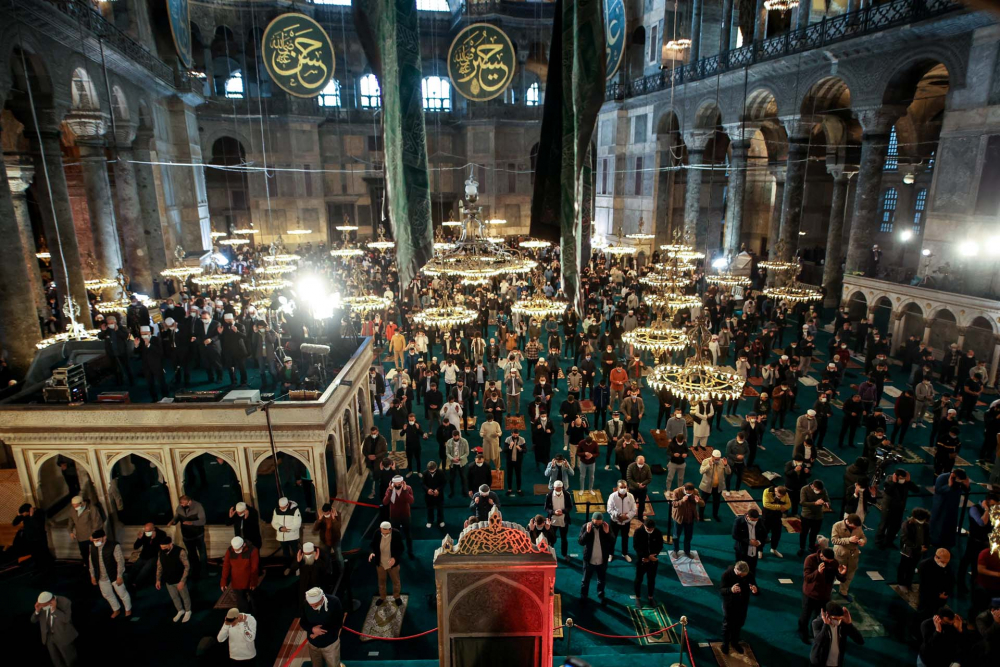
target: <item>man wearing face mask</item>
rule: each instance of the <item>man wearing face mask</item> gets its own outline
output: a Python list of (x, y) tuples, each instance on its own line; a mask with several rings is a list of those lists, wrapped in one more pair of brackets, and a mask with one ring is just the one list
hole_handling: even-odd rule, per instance
[(919, 579), (918, 602), (914, 626), (918, 629), (921, 623), (932, 616), (939, 607), (946, 605), (954, 590), (955, 578), (953, 567), (950, 563), (952, 554), (946, 549), (938, 548), (932, 558), (927, 558), (920, 563), (917, 568)]
[(409, 558), (413, 558), (411, 530), (411, 506), (414, 500), (412, 488), (406, 484), (402, 476), (396, 475), (391, 479), (391, 484), (384, 494), (382, 504), (388, 508), (389, 519), (394, 528), (402, 533), (405, 539)]
[[(88, 562), (92, 585), (99, 586), (101, 594), (109, 604), (113, 611), (111, 618), (115, 618), (120, 615), (122, 604), (124, 605), (126, 618), (131, 616), (131, 599), (124, 584), (125, 562), (121, 547), (118, 543), (108, 539), (104, 529), (97, 529), (92, 535), (91, 542), (92, 546), (90, 552)], [(121, 599), (121, 605), (117, 599)]]
[(259, 515), (256, 509), (248, 505), (244, 502), (239, 502), (234, 507), (229, 508), (229, 517), (226, 523), (234, 526), (234, 535), (242, 538), (259, 549), (262, 547), (262, 539), (260, 529)]
[(247, 355), (245, 330), (236, 323), (233, 313), (225, 313), (223, 317), (224, 323), (220, 333), (222, 346), (222, 363), (228, 372), (231, 384), (236, 386), (236, 372), (239, 372), (241, 386), (247, 386), (246, 359)]
[(430, 528), (435, 521), (435, 513), (439, 527), (445, 527), (444, 514), (444, 488), (446, 483), (444, 470), (439, 469), (436, 461), (429, 461), (426, 470), (422, 476), (422, 481), (425, 491), (425, 501), (427, 509), (427, 517), (426, 528)]
[(504, 441), (504, 452), (506, 460), (507, 484), (507, 496), (513, 495), (516, 486), (516, 493), (523, 496), (522, 485), (522, 472), (523, 460), (527, 452), (527, 443), (519, 434), (518, 429), (513, 429), (510, 436)]
[(172, 519), (167, 525), (168, 528), (180, 522), (184, 545), (188, 552), (195, 559), (192, 565), (192, 578), (199, 578), (202, 568), (207, 568), (207, 552), (205, 542), (206, 515), (202, 504), (185, 495), (180, 497), (178, 506)]
[(129, 387), (133, 385), (134, 381), (129, 362), (129, 355), (130, 351), (128, 346), (129, 332), (118, 325), (117, 316), (110, 313), (100, 327), (98, 338), (104, 341), (105, 353), (109, 358), (115, 373), (117, 384), (122, 385), (127, 375)]
[(722, 653), (728, 656), (733, 649), (740, 654), (745, 653), (740, 641), (740, 632), (746, 621), (749, 606), (750, 596), (760, 594), (755, 579), (755, 570), (748, 562), (740, 560), (723, 573), (720, 588), (722, 599), (723, 620), (722, 629), (723, 634)]
[(554, 432), (554, 428), (548, 414), (544, 412), (540, 412), (536, 419), (532, 420), (531, 425), (532, 444), (533, 444), (536, 469), (537, 472), (541, 465), (548, 464), (551, 448), (552, 436)]
[(654, 595), (658, 564), (658, 558), (663, 549), (663, 536), (661, 532), (655, 525), (655, 521), (651, 518), (646, 518), (641, 528), (635, 531), (633, 538), (633, 545), (637, 556), (634, 586), (635, 597), (637, 606), (642, 607), (641, 587), (644, 577), (647, 582), (647, 601), (650, 606), (655, 605)]
[(380, 606), (385, 603), (386, 595), (386, 575), (392, 580), (393, 588), (394, 603), (398, 606), (402, 606), (399, 559), (403, 556), (403, 539), (398, 530), (394, 530), (390, 522), (386, 521), (380, 524), (380, 529), (373, 537), (370, 544), (368, 561), (376, 564), (378, 581), (379, 598), (376, 602), (376, 606)]
[(834, 524), (831, 530), (831, 542), (834, 546), (835, 557), (840, 565), (846, 566), (846, 572), (840, 577), (841, 581), (839, 593), (848, 602), (852, 602), (853, 598), (848, 592), (859, 563), (861, 548), (867, 544), (867, 539), (861, 526), (861, 518), (856, 514), (852, 514), (843, 520)]
[(145, 325), (139, 327), (140, 337), (132, 339), (135, 354), (140, 360), (141, 371), (147, 385), (153, 403), (160, 401), (157, 392), (157, 386), (164, 398), (169, 394), (163, 366), (163, 349), (160, 337), (151, 335), (151, 328)]
[(173, 618), (173, 622), (181, 621), (185, 623), (191, 619), (191, 599), (187, 584), (190, 568), (186, 551), (175, 545), (169, 536), (164, 535), (163, 539), (158, 544), (155, 574), (155, 586), (158, 591), (165, 585), (177, 612)]
[(329, 556), (318, 548), (311, 542), (304, 542), (298, 552), (296, 558), (299, 570), (299, 591), (302, 596), (311, 588), (318, 587), (325, 590), (335, 583), (332, 576), (332, 566)]
[(834, 584), (837, 578), (846, 574), (846, 567), (837, 563), (833, 549), (824, 548), (806, 557), (803, 567), (802, 603), (798, 626), (798, 632), (801, 640), (807, 644), (811, 642), (811, 622), (823, 609), (826, 604), (830, 601)]
[(77, 495), (71, 499), (71, 505), (73, 509), (69, 517), (70, 536), (78, 545), (84, 564), (89, 560), (91, 547), (90, 536), (97, 530), (102, 528), (105, 518), (102, 510), (98, 505), (84, 500), (81, 496)]
[(271, 524), (276, 532), (276, 539), (280, 543), (286, 563), (285, 576), (289, 576), (294, 560), (294, 555), (298, 550), (302, 519), (297, 503), (283, 496), (278, 501), (278, 506), (273, 512)]
[(185, 333), (182, 328), (189, 329), (188, 318), (182, 317), (178, 319), (166, 317), (163, 322), (159, 336), (163, 351), (164, 365), (172, 371), (172, 377), (171, 384), (176, 387), (189, 384), (189, 346), (190, 332)]
[(546, 496), (544, 508), (557, 537), (550, 543), (554, 550), (556, 539), (561, 539), (561, 552), (563, 560), (568, 560), (568, 530), (575, 507), (572, 494), (565, 491), (563, 482), (556, 480), (552, 488)]
[(254, 604), (253, 596), (259, 580), (259, 552), (252, 544), (246, 543), (241, 537), (234, 537), (224, 556), (220, 586), (220, 590), (225, 591), (227, 587), (231, 587), (237, 599), (237, 607), (243, 612), (252, 612)]
[[(469, 445), (458, 430), (453, 430), (450, 437), (445, 443), (445, 451), (449, 472), (449, 490), (451, 498), (455, 496), (455, 484), (457, 478), (460, 482), (459, 493), (465, 492), (467, 483), (466, 470), (469, 454)], [(443, 430), (448, 425), (442, 425)]]
[(327, 552), (337, 564), (339, 568), (343, 569), (344, 561), (341, 549), (342, 531), (342, 518), (338, 511), (329, 503), (325, 503), (321, 508), (321, 512), (313, 526), (314, 530), (320, 538), (320, 548)]
[(500, 507), (499, 498), (495, 492), (493, 492), (487, 484), (482, 484), (472, 498), (469, 509), (473, 511), (478, 521), (487, 521), (490, 513), (494, 507)]
[(222, 326), (218, 321), (213, 319), (210, 310), (205, 310), (200, 312), (200, 319), (192, 328), (190, 342), (198, 351), (201, 367), (205, 369), (207, 377), (206, 382), (221, 382), (223, 375), (221, 331)]
[(582, 528), (577, 542), (584, 547), (583, 561), (584, 565), (584, 573), (581, 585), (581, 602), (588, 601), (590, 581), (596, 572), (597, 578), (597, 594), (601, 604), (605, 602), (605, 587), (608, 564), (615, 545), (615, 539), (601, 512), (595, 511), (592, 515), (591, 521), (585, 524)]
[(750, 411), (741, 425), (741, 432), (744, 434), (748, 453), (746, 460), (746, 466), (751, 469), (755, 467), (755, 461), (758, 449), (767, 450), (762, 446), (765, 430), (763, 425), (759, 423), (758, 417), (756, 413)]
[(53, 667), (74, 667), (77, 663), (77, 655), (74, 643), (79, 634), (72, 623), (72, 603), (67, 597), (55, 596), (50, 592), (44, 590), (37, 598), (31, 618), (31, 622), (39, 625), (42, 644), (46, 647)]
[(274, 383), (278, 374), (276, 364), (275, 349), (281, 345), (277, 334), (269, 328), (264, 320), (255, 320), (253, 324), (253, 335), (251, 339), (251, 347), (254, 364), (259, 370), (262, 388), (268, 384), (266, 373), (270, 373), (270, 383)]
[(167, 535), (150, 522), (144, 525), (138, 534), (133, 546), (133, 550), (139, 550), (139, 557), (135, 564), (129, 572), (129, 588), (133, 593), (155, 575), (160, 544)]
[(732, 536), (734, 540), (736, 559), (747, 563), (752, 574), (756, 572), (758, 559), (763, 556), (763, 546), (767, 539), (767, 526), (760, 519), (760, 512), (755, 508), (750, 508), (745, 515), (736, 517), (732, 531)]
[[(618, 480), (616, 491), (609, 496), (607, 503), (607, 511), (611, 519), (610, 524), (612, 535), (612, 552), (620, 534), (622, 545), (622, 557), (628, 562), (633, 562), (628, 552), (628, 541), (631, 524), (631, 520), (636, 517), (637, 511), (635, 500), (628, 490), (628, 483), (624, 480)], [(613, 553), (608, 553), (608, 558), (610, 561)]]
[(859, 645), (864, 645), (864, 638), (854, 625), (849, 611), (840, 604), (828, 601), (819, 618), (814, 619), (812, 623), (814, 638), (810, 656), (810, 667), (841, 667), (844, 663), (849, 638)]
[(492, 468), (488, 461), (485, 460), (482, 448), (478, 447), (475, 450), (474, 461), (468, 465), (466, 473), (467, 488), (466, 486), (467, 495), (471, 498), (479, 489), (483, 484), (488, 487), (492, 486)]

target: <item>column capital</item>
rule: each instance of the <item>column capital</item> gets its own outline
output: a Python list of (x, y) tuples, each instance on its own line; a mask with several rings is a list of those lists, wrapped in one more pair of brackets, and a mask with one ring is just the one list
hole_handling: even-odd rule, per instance
[(877, 106), (852, 109), (853, 114), (861, 125), (864, 135), (888, 135), (896, 121), (906, 113), (906, 108), (901, 105), (881, 105)]
[(709, 141), (715, 134), (715, 130), (685, 130), (683, 133), (684, 141), (689, 154), (694, 151), (700, 152), (705, 150)]
[(802, 114), (798, 114), (779, 118), (779, 122), (784, 126), (790, 147), (794, 144), (803, 144), (807, 143), (813, 128), (817, 123), (821, 122), (821, 118), (817, 115)]
[(768, 165), (768, 169), (775, 178), (777, 183), (784, 183), (787, 175), (787, 164), (782, 162), (770, 162)]
[(137, 123), (129, 121), (116, 120), (113, 127), (113, 139), (116, 145), (120, 149), (131, 149), (132, 145), (137, 133)]
[(723, 125), (724, 132), (729, 136), (731, 141), (750, 141), (756, 132), (764, 124), (760, 121), (746, 120), (741, 122), (729, 123)]
[(65, 118), (63, 122), (73, 134), (77, 142), (90, 143), (102, 143), (109, 126), (109, 116), (105, 112), (86, 110), (72, 110)]
[(957, 333), (961, 336), (965, 336), (967, 334), (969, 326), (957, 326), (956, 329)]
[(32, 183), (35, 171), (33, 164), (26, 156), (11, 154), (3, 157), (10, 189), (12, 196), (23, 196), (24, 193)]
[(923, 323), (925, 328), (929, 329), (932, 325), (935, 320), (935, 318), (930, 318), (924, 317), (926, 318), (922, 318)]
[(836, 182), (840, 183), (849, 181), (851, 177), (857, 174), (858, 170), (858, 165), (838, 164), (832, 164), (828, 163), (826, 167), (829, 174), (833, 177)]

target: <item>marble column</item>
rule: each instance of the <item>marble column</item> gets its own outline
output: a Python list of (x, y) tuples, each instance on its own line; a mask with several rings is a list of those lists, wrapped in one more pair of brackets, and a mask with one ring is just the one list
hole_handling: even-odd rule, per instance
[(80, 154), (80, 166), (89, 215), (98, 275), (92, 278), (114, 278), (123, 261), (119, 255), (118, 238), (115, 219), (114, 202), (108, 175), (104, 136), (108, 126), (107, 114), (95, 111), (74, 110), (64, 120), (75, 136), (75, 142)]
[(998, 366), (1000, 363), (1000, 335), (994, 335), (994, 349), (991, 357), (988, 386), (994, 387), (997, 376)]
[(850, 13), (860, 11), (862, 8), (863, 3), (862, 0), (848, 0), (847, 7), (847, 12)]
[(132, 153), (136, 161), (134, 165), (136, 190), (138, 195), (146, 245), (151, 273), (155, 279), (167, 267), (167, 255), (159, 203), (157, 196), (155, 178), (152, 163), (152, 154), (150, 148), (153, 137), (152, 129), (139, 128), (132, 146)]
[(723, 253), (731, 259), (736, 257), (740, 250), (747, 174), (746, 170), (748, 150), (751, 142), (749, 139), (734, 139), (731, 143), (731, 150), (723, 248)]
[(824, 307), (835, 308), (839, 302), (842, 289), (843, 273), (841, 266), (844, 257), (843, 240), (843, 227), (847, 213), (846, 206), (850, 179), (854, 172), (846, 170), (842, 167), (836, 167), (830, 170), (834, 178), (834, 187), (829, 222), (825, 261), (823, 273), (823, 286), (827, 292), (824, 302)]
[[(895, 355), (897, 351), (905, 347), (905, 342), (901, 337), (903, 322), (906, 313), (897, 309), (892, 314), (891, 334), (892, 338), (892, 346), (890, 350), (890, 355)], [(824, 271), (824, 279), (826, 277)]]
[[(929, 344), (934, 318), (923, 318), (924, 329), (922, 337), (922, 341), (925, 346)], [(961, 344), (959, 344), (959, 348), (961, 348)]]
[(691, 42), (689, 52), (689, 63), (697, 62), (701, 58), (700, 47), (702, 22), (703, 4), (704, 0), (692, 0), (691, 11), (691, 23), (690, 38)]
[(732, 37), (732, 30), (733, 0), (723, 0), (722, 21), (719, 53), (725, 53), (729, 51)]
[(790, 137), (788, 149), (786, 179), (783, 195), (779, 237), (783, 244), (783, 253), (781, 259), (788, 260), (794, 257), (798, 247), (805, 182), (807, 168), (808, 146), (807, 137)]
[(686, 171), (686, 180), (684, 210), (684, 230), (690, 244), (700, 251), (704, 251), (707, 243), (707, 234), (708, 230), (707, 217), (701, 216), (701, 189), (703, 178), (703, 171), (699, 168), (703, 163), (704, 149), (688, 149), (688, 155), (689, 167)]
[(775, 178), (774, 194), (772, 208), (770, 214), (768, 230), (768, 241), (769, 257), (774, 258), (774, 248), (780, 235), (781, 208), (783, 200), (787, 168), (785, 164), (771, 163), (769, 166), (769, 170)]
[(143, 215), (137, 189), (135, 166), (131, 145), (135, 135), (135, 127), (131, 123), (118, 121), (115, 128), (116, 134), (114, 138), (116, 143), (114, 169), (114, 192), (117, 204), (116, 222), (121, 243), (125, 272), (132, 284), (132, 290), (151, 295), (152, 285), (152, 277), (146, 244), (145, 233), (142, 221)]
[(22, 243), (22, 237), (14, 207), (12, 193), (7, 175), (6, 160), (0, 160), (0, 236), (4, 244), (4, 257), (0, 264), (0, 309), (3, 313), (3, 325), (0, 329), (0, 345), (7, 354), (7, 362), (16, 379), (20, 381), (30, 365), (36, 351), (35, 344), (42, 338), (34, 302), (24, 294), (30, 284), (31, 276), (25, 260), (26, 251)]
[(766, 38), (767, 10), (764, 5), (764, 0), (757, 0), (755, 12), (755, 19), (753, 41), (761, 41)]
[(956, 327), (958, 335), (956, 342), (960, 350), (964, 350), (964, 344), (966, 335), (968, 331), (968, 327), (961, 326)]
[(14, 213), (16, 220), (28, 275), (27, 288), (39, 317), (48, 317), (45, 290), (43, 285), (35, 241), (29, 211), (26, 191), (33, 181), (34, 167), (27, 159), (13, 155), (4, 156)]
[(905, 110), (899, 107), (878, 107), (854, 110), (863, 131), (860, 160), (849, 239), (845, 273), (866, 271), (874, 238), (879, 226), (879, 205), (882, 175), (892, 126)]
[(810, 23), (811, 0), (802, 0), (798, 6), (796, 13), (796, 18), (795, 29), (805, 29)]
[(31, 139), (35, 172), (35, 184), (34, 189), (51, 257), (51, 264), (61, 307), (65, 305), (67, 297), (71, 297), (80, 309), (79, 322), (88, 328), (92, 327), (82, 264), (62, 157), (61, 132), (57, 123), (44, 125), (40, 133), (33, 129), (25, 129), (25, 136)]

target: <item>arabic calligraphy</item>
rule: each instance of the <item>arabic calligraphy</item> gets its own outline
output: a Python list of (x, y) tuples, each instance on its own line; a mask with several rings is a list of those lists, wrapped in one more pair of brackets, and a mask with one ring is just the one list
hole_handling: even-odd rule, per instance
[(181, 63), (186, 69), (191, 69), (193, 65), (191, 42), (189, 7), (188, 0), (166, 0), (168, 13), (168, 20), (171, 30), (171, 34)]
[(618, 71), (624, 55), (624, 38), (626, 23), (624, 0), (605, 0), (606, 64), (606, 78), (611, 79)]
[(455, 89), (466, 98), (473, 101), (486, 101), (501, 95), (513, 79), (515, 71), (515, 55), (513, 45), (507, 35), (501, 30), (493, 25), (481, 23), (468, 26), (457, 35), (449, 50), (448, 63), (449, 76)]
[(262, 52), (265, 64), (273, 80), (287, 93), (300, 97), (313, 97), (319, 94), (333, 76), (335, 65), (333, 47), (327, 34), (319, 24), (305, 15), (290, 13), (278, 17), (270, 23), (264, 33), (262, 41)]

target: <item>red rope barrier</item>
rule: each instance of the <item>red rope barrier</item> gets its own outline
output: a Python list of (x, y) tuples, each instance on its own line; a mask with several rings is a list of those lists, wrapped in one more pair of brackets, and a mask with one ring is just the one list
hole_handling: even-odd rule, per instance
[(376, 640), (397, 641), (412, 639), (417, 638), (436, 632), (439, 628), (434, 628), (417, 634), (403, 637), (388, 637), (374, 636), (359, 632), (343, 625), (343, 629), (353, 634), (358, 636)]
[(695, 667), (695, 663), (691, 649), (688, 634), (685, 627), (683, 631), (684, 640), (687, 648), (687, 652), (689, 656), (691, 663), (691, 667)]
[(593, 635), (605, 638), (622, 639), (635, 639), (648, 637), (661, 634), (679, 624), (679, 622), (669, 626), (665, 627), (661, 629), (647, 634), (641, 635), (623, 636), (625, 635), (610, 635), (601, 633), (587, 629), (577, 624), (574, 624), (574, 628), (580, 629)]
[(354, 505), (365, 507), (378, 509), (381, 506), (372, 504), (355, 501), (345, 499), (341, 498), (333, 498), (332, 501), (335, 502), (341, 502)]
[(283, 663), (282, 667), (288, 667), (291, 663), (297, 656), (302, 650), (305, 646), (308, 640), (303, 640), (302, 642), (296, 649), (288, 659)]

